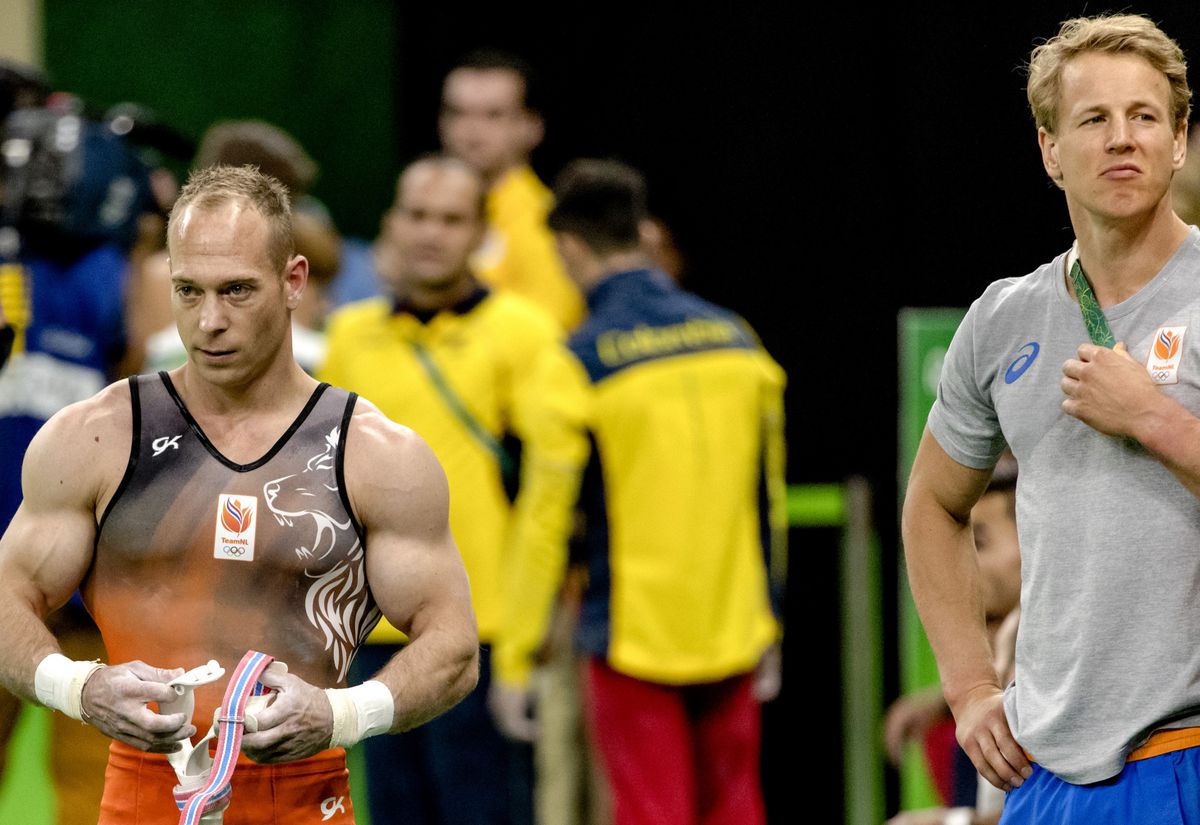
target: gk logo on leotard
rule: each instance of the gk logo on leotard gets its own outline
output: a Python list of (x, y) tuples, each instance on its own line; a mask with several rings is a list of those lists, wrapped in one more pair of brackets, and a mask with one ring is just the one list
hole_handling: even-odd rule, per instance
[(1003, 378), (1006, 384), (1011, 384), (1018, 380), (1035, 361), (1041, 348), (1037, 342), (1029, 342), (1022, 347), (1017, 357), (1008, 367)]
[(176, 435), (174, 436), (164, 436), (156, 438), (152, 443), (153, 457), (157, 457), (170, 448), (178, 450), (179, 446), (178, 442), (182, 435)]
[(329, 821), (337, 812), (345, 813), (344, 801), (344, 797), (330, 797), (323, 801), (320, 806), (321, 810), (324, 815), (322, 821)]

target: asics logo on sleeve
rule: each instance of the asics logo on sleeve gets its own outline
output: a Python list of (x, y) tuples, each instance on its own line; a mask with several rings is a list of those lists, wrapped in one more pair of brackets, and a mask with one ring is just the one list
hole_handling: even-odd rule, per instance
[(157, 457), (170, 448), (179, 449), (178, 442), (182, 435), (176, 435), (174, 436), (164, 436), (154, 439), (151, 446), (154, 452), (152, 457)]
[(1011, 384), (1018, 380), (1035, 361), (1041, 348), (1037, 342), (1029, 342), (1022, 347), (1017, 356), (1008, 367), (1003, 378), (1006, 384)]

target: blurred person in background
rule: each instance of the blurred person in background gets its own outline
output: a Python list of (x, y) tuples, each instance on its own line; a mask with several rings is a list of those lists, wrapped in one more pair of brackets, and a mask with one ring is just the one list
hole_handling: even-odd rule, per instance
[[(484, 182), (472, 166), (451, 157), (428, 157), (414, 162), (399, 176), (395, 202), (385, 219), (381, 244), (388, 259), (388, 297), (345, 306), (330, 318), (327, 360), (318, 373), (321, 379), (368, 396), (387, 415), (419, 432), (442, 461), (449, 481), (451, 527), (468, 571), (482, 645), (480, 686), (456, 708), (418, 731), (366, 743), (370, 808), (374, 823), (527, 824), (531, 818), (531, 773), (528, 747), (508, 742), (495, 727), (485, 703), (491, 675), (491, 646), (504, 610), (501, 584), (509, 556), (510, 496), (519, 466), (505, 434), (512, 434), (529, 450), (537, 437), (524, 416), (532, 403), (529, 366), (558, 342), (561, 332), (546, 312), (520, 296), (480, 285), (469, 261), (485, 235)], [(367, 673), (405, 642), (398, 632), (382, 622), (359, 652), (355, 667)], [(521, 466), (521, 485), (531, 478), (531, 469)]]
[(1179, 217), (1186, 223), (1192, 225), (1200, 225), (1200, 129), (1192, 128), (1189, 133), (1187, 157), (1183, 166), (1175, 175), (1171, 182), (1172, 202)]
[(582, 318), (583, 306), (580, 293), (564, 271), (545, 221), (553, 198), (529, 165), (532, 152), (543, 140), (545, 124), (536, 106), (536, 80), (532, 67), (518, 56), (492, 49), (475, 51), (464, 58), (444, 77), (439, 128), (443, 150), (471, 164), (483, 176), (488, 190), (486, 203), (488, 232), (474, 259), (475, 270), (484, 284), (511, 290), (542, 306), (568, 331)]
[[(889, 708), (885, 722), (885, 744), (889, 761), (899, 768), (905, 745), (913, 741), (924, 744), (926, 760), (944, 802), (943, 807), (903, 812), (889, 820), (889, 825), (993, 825), (999, 818), (1002, 796), (992, 799), (993, 787), (979, 776), (969, 758), (955, 742), (953, 718), (939, 685), (900, 697)], [(996, 668), (1007, 684), (1013, 679), (1013, 647), (1020, 594), (1020, 552), (1016, 523), (1017, 465), (1009, 452), (1001, 458), (985, 492), (971, 512), (971, 525), (976, 547), (983, 592), (983, 604), (989, 636), (996, 659), (1005, 662)]]
[[(531, 155), (544, 138), (545, 126), (539, 107), (537, 77), (531, 65), (520, 57), (494, 49), (479, 49), (465, 56), (444, 78), (439, 128), (443, 150), (471, 164), (483, 177), (488, 190), (486, 205), (488, 231), (472, 262), (483, 283), (518, 294), (542, 306), (564, 329), (571, 330), (583, 316), (583, 298), (563, 268), (545, 220), (554, 199), (530, 166)], [(602, 825), (609, 820), (606, 805), (607, 792), (585, 745), (576, 658), (568, 645), (560, 644), (573, 633), (581, 587), (580, 571), (574, 570), (565, 577), (558, 608), (539, 658), (538, 701), (540, 721), (536, 738), (536, 802), (539, 820), (557, 825)], [(507, 732), (520, 741), (533, 735), (519, 726)]]
[[(22, 499), (20, 469), (27, 446), (43, 423), (61, 408), (87, 397), (118, 375), (125, 342), (123, 299), (129, 271), (130, 251), (136, 241), (141, 217), (155, 210), (147, 168), (130, 145), (108, 125), (82, 116), (83, 103), (64, 94), (47, 99), (41, 87), (0, 97), (25, 102), (5, 120), (0, 243), (5, 249), (0, 268), (0, 313), (11, 331), (10, 356), (0, 367), (0, 531), (7, 526)], [(107, 740), (95, 730), (59, 716), (52, 719), (50, 758), (57, 799), (59, 824), (96, 823), (107, 755)], [(67, 654), (82, 660), (105, 656), (100, 637), (77, 596), (48, 620)], [(7, 741), (17, 706), (15, 698), (5, 692), (0, 711), (0, 731)], [(0, 71), (0, 89), (12, 75)]]
[[(193, 165), (196, 170), (216, 165), (236, 166), (251, 165), (281, 181), (295, 197), (294, 230), (297, 252), (310, 260), (310, 281), (300, 309), (292, 316), (294, 355), (302, 367), (312, 375), (324, 355), (323, 325), (332, 301), (330, 293), (342, 267), (342, 251), (347, 249), (324, 205), (307, 193), (318, 173), (317, 164), (291, 135), (264, 120), (220, 121), (208, 129), (202, 138)], [(170, 268), (165, 246), (150, 256), (132, 274), (136, 288), (130, 290), (128, 308), (131, 359), (140, 357), (129, 366), (132, 373), (174, 369), (187, 359), (176, 328), (170, 304)]]
[(779, 691), (778, 647), (786, 537), (783, 423), (784, 375), (742, 319), (677, 288), (667, 275), (653, 269), (642, 245), (646, 187), (639, 173), (618, 162), (585, 160), (571, 163), (558, 179), (550, 222), (568, 272), (587, 296), (589, 315), (568, 341), (533, 366), (536, 405), (530, 415), (539, 440), (523, 455), (527, 465), (541, 468), (539, 484), (524, 487), (517, 502), (512, 561), (505, 569), (507, 611), (495, 655), (494, 705), (505, 715), (517, 715), (528, 701), (535, 656), (550, 620), (578, 505), (583, 520), (588, 576), (576, 641), (587, 654), (587, 716), (611, 787), (616, 825), (760, 824), (766, 821), (760, 782), (761, 703)]

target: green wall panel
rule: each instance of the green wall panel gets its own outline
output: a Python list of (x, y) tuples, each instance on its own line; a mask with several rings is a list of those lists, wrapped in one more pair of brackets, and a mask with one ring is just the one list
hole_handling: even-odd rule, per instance
[(228, 118), (260, 118), (281, 126), (298, 138), (323, 169), (313, 192), (327, 203), (344, 233), (373, 238), (380, 216), (391, 200), (393, 178), (399, 167), (393, 99), (395, 22), (392, 4), (381, 0), (357, 0), (351, 3), (279, 2), (235, 2), (227, 0), (170, 4), (137, 0), (115, 3), (98, 0), (47, 0), (45, 7), (46, 67), (57, 89), (73, 92), (101, 108), (127, 100), (150, 106), (165, 121), (198, 138), (213, 121)]

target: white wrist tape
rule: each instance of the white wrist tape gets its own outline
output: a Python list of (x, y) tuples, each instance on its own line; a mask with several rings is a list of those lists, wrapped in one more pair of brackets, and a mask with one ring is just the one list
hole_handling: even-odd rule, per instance
[(35, 695), (39, 702), (46, 706), (59, 711), (77, 721), (84, 721), (81, 702), (83, 688), (88, 678), (97, 670), (106, 666), (96, 661), (75, 661), (56, 653), (47, 656), (41, 661), (35, 672)]
[(330, 747), (351, 747), (365, 738), (389, 731), (392, 725), (394, 712), (394, 700), (390, 691), (382, 682), (371, 680), (350, 688), (325, 690), (333, 711), (333, 729)]

